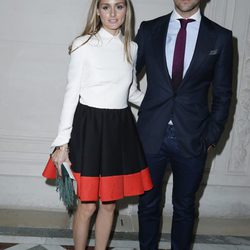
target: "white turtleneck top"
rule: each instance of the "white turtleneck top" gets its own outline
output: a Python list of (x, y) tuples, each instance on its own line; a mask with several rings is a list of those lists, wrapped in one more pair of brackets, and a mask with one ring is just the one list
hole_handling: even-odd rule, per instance
[(114, 36), (102, 28), (97, 34), (89, 39), (89, 36), (83, 36), (76, 39), (73, 44), (68, 74), (68, 81), (62, 109), (57, 137), (52, 144), (52, 147), (63, 145), (69, 142), (74, 115), (78, 102), (85, 105), (98, 108), (113, 109), (122, 109), (128, 107), (128, 101), (140, 107), (144, 94), (138, 90), (135, 75), (135, 66), (137, 51), (137, 44), (131, 41), (131, 49), (132, 63), (127, 62), (124, 50), (123, 36), (120, 32), (117, 36)]

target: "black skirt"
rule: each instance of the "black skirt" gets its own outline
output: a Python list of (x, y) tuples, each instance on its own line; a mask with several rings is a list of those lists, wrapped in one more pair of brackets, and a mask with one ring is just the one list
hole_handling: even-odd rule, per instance
[(126, 196), (130, 196), (139, 195), (152, 188), (152, 183), (139, 138), (137, 132), (134, 117), (129, 107), (122, 109), (102, 109), (90, 107), (79, 103), (74, 116), (71, 138), (69, 143), (70, 149), (70, 160), (72, 164), (72, 170), (77, 182), (77, 195), (81, 201), (112, 201), (120, 199)]

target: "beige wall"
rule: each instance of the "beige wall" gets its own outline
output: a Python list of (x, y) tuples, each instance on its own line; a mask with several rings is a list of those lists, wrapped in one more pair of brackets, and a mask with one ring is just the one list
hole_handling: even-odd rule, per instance
[[(47, 159), (49, 151), (49, 146), (56, 134), (65, 85), (68, 61), (67, 47), (71, 41), (82, 29), (89, 4), (88, 0), (0, 0), (0, 120), (0, 208), (17, 208), (62, 210), (63, 206), (58, 200), (58, 196), (54, 187), (46, 185), (41, 173)], [(215, 152), (210, 155), (204, 180), (205, 190), (201, 189), (200, 212), (201, 216), (217, 216), (250, 217), (250, 108), (250, 0), (210, 0), (205, 9), (206, 15), (226, 27), (233, 30), (235, 46), (238, 50), (236, 54), (234, 89), (234, 95), (231, 116), (226, 130), (220, 143)], [(169, 12), (173, 8), (172, 0), (133, 0), (136, 15), (135, 24), (136, 31), (141, 21), (153, 18)], [(170, 200), (171, 180), (167, 188), (166, 205), (165, 212), (171, 210)], [(136, 213), (136, 205), (130, 205), (123, 213)], [(145, 78), (142, 84), (142, 89), (146, 88)]]

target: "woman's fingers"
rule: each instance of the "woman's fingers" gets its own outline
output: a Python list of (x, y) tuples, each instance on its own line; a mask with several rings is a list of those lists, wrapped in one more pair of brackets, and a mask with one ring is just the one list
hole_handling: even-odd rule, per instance
[(72, 164), (69, 159), (68, 157), (65, 161), (66, 162), (69, 164), (70, 167)]
[(62, 164), (58, 164), (57, 168), (59, 176), (62, 176), (61, 165)]
[(62, 175), (61, 168), (61, 164), (66, 161), (70, 161), (68, 159), (68, 153), (64, 151), (58, 150), (56, 150), (52, 155), (52, 160), (56, 167), (58, 171), (60, 177)]
[(55, 166), (57, 169), (59, 176), (61, 176), (62, 175), (61, 170), (61, 162), (56, 159), (53, 160), (53, 161), (55, 165)]

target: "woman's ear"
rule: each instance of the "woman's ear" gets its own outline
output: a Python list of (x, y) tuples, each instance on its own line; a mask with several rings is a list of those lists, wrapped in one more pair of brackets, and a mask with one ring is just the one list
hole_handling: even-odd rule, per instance
[(97, 15), (100, 16), (99, 9), (97, 9)]

